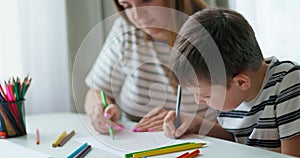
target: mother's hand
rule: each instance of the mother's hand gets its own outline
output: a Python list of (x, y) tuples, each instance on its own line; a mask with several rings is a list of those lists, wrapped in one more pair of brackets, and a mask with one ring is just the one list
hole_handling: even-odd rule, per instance
[[(120, 115), (120, 112), (118, 107), (114, 104), (109, 104), (107, 108), (104, 111), (103, 104), (96, 104), (91, 107), (93, 108), (89, 116), (92, 122), (92, 124), (95, 130), (100, 133), (103, 134), (108, 134), (110, 126), (113, 126), (114, 130), (120, 130), (124, 128), (125, 127), (121, 124), (120, 124), (117, 122)], [(110, 121), (111, 119), (112, 123)]]
[(144, 116), (139, 122), (133, 129), (134, 132), (145, 132), (160, 131), (162, 130), (163, 122), (164, 119), (168, 112), (168, 111), (161, 107), (156, 107), (158, 108), (155, 108)]

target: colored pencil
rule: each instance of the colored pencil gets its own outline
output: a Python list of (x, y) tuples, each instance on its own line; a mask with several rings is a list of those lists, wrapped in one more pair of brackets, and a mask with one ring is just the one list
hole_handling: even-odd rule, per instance
[(166, 146), (152, 149), (140, 151), (126, 154), (125, 155), (126, 158), (130, 158), (133, 157), (133, 154), (142, 153), (143, 152), (155, 150), (167, 148), (178, 146), (185, 145), (186, 144), (190, 144), (190, 142), (186, 142), (184, 143), (178, 144)]
[[(104, 107), (105, 110), (108, 106), (107, 99), (106, 101), (106, 96), (104, 91), (101, 91), (100, 93)], [(110, 136), (111, 134), (112, 139), (114, 139), (114, 130), (112, 126), (112, 124), (113, 124), (111, 120), (109, 120), (110, 124), (109, 131)]]
[(176, 130), (179, 126), (180, 122), (180, 112), (181, 98), (181, 87), (179, 84), (178, 86), (177, 98), (176, 107), (175, 122), (175, 128)]
[(5, 92), (4, 91), (4, 90), (1, 84), (0, 85), (0, 89), (5, 100), (8, 101), (8, 99)]
[(16, 135), (16, 130), (15, 130), (13, 125), (12, 124), (10, 120), (7, 116), (3, 108), (2, 107), (1, 105), (0, 108), (0, 113), (3, 118), (7, 129), (8, 135), (8, 136), (15, 135)]
[(89, 145), (86, 143), (82, 145), (74, 151), (68, 156), (66, 157), (69, 158), (73, 158), (81, 151)]
[(187, 155), (186, 155), (181, 158), (193, 158), (198, 155), (199, 155), (200, 151), (201, 150), (197, 149)]
[(20, 87), (20, 82), (18, 78), (16, 79), (18, 80), (14, 80), (13, 78), (14, 85), (13, 88), (16, 98), (16, 100), (19, 100), (20, 98), (20, 91), (19, 93), (20, 89), (19, 91)]
[(176, 157), (177, 158), (183, 158), (187, 155), (189, 155), (189, 152), (185, 152), (185, 153), (181, 155)]
[(59, 141), (58, 145), (59, 147), (64, 145), (68, 140), (70, 140), (71, 137), (75, 135), (75, 131), (74, 130), (69, 133), (69, 134)]
[(28, 79), (28, 75), (27, 77), (25, 77), (22, 84), (21, 85), (21, 99), (24, 99), (24, 96), (26, 87), (26, 83)]
[(66, 131), (63, 131), (63, 133), (61, 133), (61, 135), (53, 142), (52, 147), (56, 147), (61, 139), (62, 139), (67, 135)]
[(26, 94), (29, 87), (31, 83), (32, 79), (31, 77), (26, 83), (25, 86), (26, 84), (24, 95)]
[(11, 89), (9, 83), (8, 84), (5, 80), (5, 87), (7, 94), (6, 94), (9, 102), (12, 102), (13, 100), (13, 96), (11, 95), (13, 95), (11, 91)]
[(92, 148), (91, 149), (91, 145), (89, 145), (86, 147), (74, 157), (77, 158), (83, 158), (87, 153), (88, 155), (89, 150), (90, 152)]
[[(196, 144), (193, 142), (184, 142), (186, 143), (175, 144), (167, 146), (165, 146), (157, 148), (146, 150), (136, 152), (125, 154), (125, 156), (126, 158), (130, 158), (133, 157), (134, 154), (145, 152), (150, 151), (162, 149), (175, 147), (180, 146), (191, 144)], [(206, 143), (200, 143), (202, 146), (206, 145)]]
[(37, 145), (40, 144), (40, 138), (39, 129), (36, 129), (36, 143)]
[(0, 93), (0, 102), (5, 102), (6, 101), (1, 92)]
[(155, 150), (148, 151), (135, 154), (133, 154), (133, 157), (135, 158), (139, 158), (145, 156), (152, 156), (165, 154), (175, 152), (187, 150), (191, 149), (198, 148), (202, 147), (202, 144), (200, 143), (190, 143), (192, 144), (181, 145), (183, 146), (178, 146), (167, 148)]

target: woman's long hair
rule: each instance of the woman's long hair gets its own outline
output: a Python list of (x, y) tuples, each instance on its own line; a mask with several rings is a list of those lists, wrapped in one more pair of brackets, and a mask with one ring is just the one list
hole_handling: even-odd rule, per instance
[[(166, 0), (169, 8), (174, 9), (185, 14), (190, 15), (194, 14), (196, 12), (209, 7), (203, 0)], [(175, 32), (168, 30), (168, 39), (167, 41), (170, 47), (172, 47), (174, 43), (178, 33), (181, 27), (186, 19), (181, 16), (180, 17), (182, 18), (174, 17), (171, 20), (170, 27), (175, 29)], [(125, 13), (125, 8), (119, 4), (118, 0), (114, 0), (114, 3), (117, 10), (125, 20), (128, 23), (133, 25), (128, 18)], [(168, 67), (164, 66), (163, 65), (165, 72), (166, 73), (173, 88), (175, 93), (177, 93), (177, 84), (173, 78), (172, 79), (171, 71)], [(148, 40), (152, 40), (152, 38), (150, 35), (146, 34), (145, 38), (146, 42)]]

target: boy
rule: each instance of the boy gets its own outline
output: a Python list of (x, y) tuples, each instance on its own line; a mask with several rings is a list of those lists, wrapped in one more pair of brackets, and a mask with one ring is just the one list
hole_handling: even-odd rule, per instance
[(195, 117), (188, 114), (181, 113), (180, 118), (181, 124), (176, 130), (173, 122), (175, 115), (175, 111), (170, 111), (164, 120), (163, 128), (166, 136), (173, 138), (182, 136), (185, 133), (196, 132), (202, 124), (210, 124), (212, 128), (207, 135), (234, 141), (248, 145), (254, 146), (295, 156), (300, 156), (300, 150), (298, 149), (300, 145), (300, 66), (290, 61), (280, 61), (274, 57), (268, 59), (264, 59), (251, 27), (242, 15), (234, 11), (222, 9), (211, 9), (196, 13), (189, 18), (181, 29), (174, 45), (174, 49), (181, 53), (172, 53), (173, 55), (170, 62), (174, 77), (181, 86), (194, 93), (195, 99), (198, 104), (206, 104), (220, 111), (218, 118), (218, 123), (211, 123), (196, 116)]

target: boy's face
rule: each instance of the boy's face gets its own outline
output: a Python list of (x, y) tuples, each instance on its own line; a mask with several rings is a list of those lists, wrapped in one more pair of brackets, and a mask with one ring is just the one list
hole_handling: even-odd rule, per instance
[(229, 88), (224, 87), (226, 86), (218, 85), (212, 85), (205, 82), (199, 82), (200, 86), (201, 87), (195, 87), (189, 86), (191, 87), (186, 87), (188, 91), (194, 93), (195, 100), (197, 104), (202, 105), (204, 104), (209, 106), (217, 110), (224, 111), (230, 111), (234, 109), (241, 104), (242, 100), (242, 98), (240, 89), (232, 84), (230, 84)]

